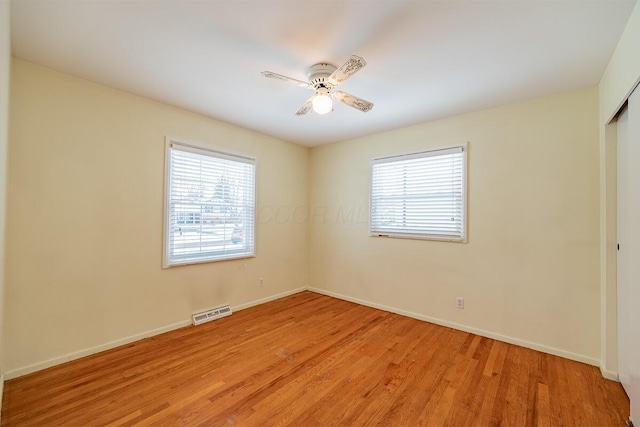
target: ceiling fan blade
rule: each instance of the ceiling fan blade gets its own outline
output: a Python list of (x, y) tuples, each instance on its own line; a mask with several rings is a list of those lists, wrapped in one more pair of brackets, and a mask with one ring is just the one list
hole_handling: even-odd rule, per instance
[(316, 95), (314, 95), (306, 101), (304, 105), (297, 111), (296, 115), (301, 116), (299, 115), (303, 115), (309, 112), (312, 108), (312, 101), (315, 96)]
[(363, 112), (367, 112), (373, 108), (374, 104), (370, 102), (365, 100), (341, 91), (336, 91), (332, 93), (333, 99), (342, 103), (346, 105), (357, 109)]
[(292, 83), (300, 87), (308, 88), (312, 88), (312, 86), (307, 82), (302, 81), (288, 77), (275, 73), (268, 71), (263, 71), (261, 74), (265, 77), (283, 81)]
[(366, 61), (362, 58), (353, 54), (343, 65), (336, 70), (329, 76), (328, 80), (334, 87), (339, 85), (356, 72), (367, 65)]

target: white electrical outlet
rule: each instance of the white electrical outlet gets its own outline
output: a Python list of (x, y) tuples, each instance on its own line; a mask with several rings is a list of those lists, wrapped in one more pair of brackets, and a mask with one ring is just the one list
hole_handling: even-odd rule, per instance
[(456, 307), (460, 309), (464, 309), (464, 298), (460, 297), (457, 297), (456, 300)]
[(263, 287), (263, 278), (259, 278), (259, 287)]

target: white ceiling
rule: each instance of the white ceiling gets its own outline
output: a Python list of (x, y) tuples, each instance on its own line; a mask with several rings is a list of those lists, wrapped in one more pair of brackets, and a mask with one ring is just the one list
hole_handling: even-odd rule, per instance
[[(635, 0), (422, 1), (392, 0), (255, 0), (165, 1), (147, 0), (91, 1), (13, 0), (12, 5), (12, 53), (16, 57), (56, 69), (66, 73), (293, 142), (312, 146), (353, 138), (431, 120), (597, 84), (613, 52), (635, 4)], [(306, 68), (320, 61), (340, 66), (352, 53), (366, 58), (368, 65), (340, 86), (341, 90), (373, 102), (376, 106), (366, 114), (338, 103), (333, 112), (323, 116), (312, 113), (300, 117), (294, 114), (313, 93), (307, 89), (262, 77), (260, 71), (267, 70), (307, 81)]]

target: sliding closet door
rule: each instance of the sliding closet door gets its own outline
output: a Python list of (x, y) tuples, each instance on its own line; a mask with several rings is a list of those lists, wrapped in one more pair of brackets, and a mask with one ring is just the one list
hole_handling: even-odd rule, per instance
[(617, 218), (618, 250), (618, 277), (617, 281), (618, 303), (618, 327), (619, 377), (631, 401), (631, 414), (635, 424), (640, 424), (640, 90), (636, 90), (629, 98), (627, 107), (619, 117), (617, 126), (618, 176), (617, 188), (618, 196)]

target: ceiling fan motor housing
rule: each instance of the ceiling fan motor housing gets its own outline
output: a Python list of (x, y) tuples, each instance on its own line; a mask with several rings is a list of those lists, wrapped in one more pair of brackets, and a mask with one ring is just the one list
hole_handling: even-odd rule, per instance
[(328, 81), (328, 77), (336, 70), (336, 67), (330, 64), (324, 63), (319, 63), (311, 66), (307, 71), (307, 76), (308, 74), (310, 84), (317, 90), (322, 88), (326, 88), (330, 89), (334, 86)]

